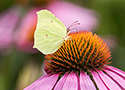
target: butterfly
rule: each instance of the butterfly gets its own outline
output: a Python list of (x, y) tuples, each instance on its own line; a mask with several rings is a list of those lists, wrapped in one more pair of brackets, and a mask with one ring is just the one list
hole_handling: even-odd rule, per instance
[(36, 29), (34, 35), (34, 44), (33, 48), (36, 48), (44, 54), (51, 54), (55, 52), (62, 46), (64, 42), (70, 38), (70, 36), (68, 36), (68, 34), (70, 31), (71, 30), (67, 30), (64, 24), (51, 12), (47, 10), (41, 10), (37, 12), (37, 15), (38, 19)]

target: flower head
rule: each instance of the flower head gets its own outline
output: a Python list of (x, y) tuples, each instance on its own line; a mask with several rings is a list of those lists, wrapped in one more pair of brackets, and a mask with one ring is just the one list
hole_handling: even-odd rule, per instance
[[(110, 63), (107, 61), (109, 61), (111, 57), (110, 52), (108, 46), (106, 46), (106, 42), (105, 44), (102, 39), (95, 34), (93, 36), (93, 33), (87, 31), (85, 32), (80, 31), (82, 32), (78, 32), (69, 34), (70, 37), (71, 35), (71, 40), (66, 41), (62, 47), (56, 52), (53, 54), (46, 55), (46, 58), (48, 61), (46, 61), (46, 65), (47, 64), (45, 68), (53, 73), (57, 73), (58, 71), (63, 73), (72, 71), (80, 73), (82, 70), (85, 71), (96, 68), (100, 69), (105, 66), (103, 65)], [(57, 72), (55, 71), (56, 69), (57, 71)], [(48, 62), (50, 61), (51, 61), (52, 62)]]
[(110, 51), (107, 45), (103, 41), (100, 37), (95, 34), (94, 35), (89, 31), (79, 31), (81, 32), (71, 33), (69, 35), (71, 38), (71, 40), (66, 41), (55, 53), (46, 55), (45, 58), (46, 58), (45, 62), (45, 70), (47, 73), (48, 74), (40, 78), (32, 84), (23, 90), (98, 90), (96, 89), (103, 90), (121, 90), (125, 89), (125, 72), (111, 66), (107, 65), (107, 64), (111, 63), (109, 61), (111, 58)]

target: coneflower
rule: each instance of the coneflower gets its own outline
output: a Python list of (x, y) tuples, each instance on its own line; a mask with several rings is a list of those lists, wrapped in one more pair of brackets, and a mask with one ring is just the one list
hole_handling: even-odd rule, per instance
[(108, 65), (106, 64), (112, 63), (108, 61), (111, 59), (110, 49), (109, 48), (100, 37), (95, 34), (93, 36), (93, 33), (89, 31), (81, 31), (74, 33), (70, 33), (69, 36), (71, 36), (71, 39), (66, 41), (65, 42), (55, 53), (46, 55), (45, 58), (46, 58), (45, 63), (45, 68), (44, 68), (47, 73), (47, 75), (45, 75), (40, 78), (33, 83), (29, 86), (24, 89), (25, 90), (125, 90), (125, 72), (122, 71), (114, 67)]

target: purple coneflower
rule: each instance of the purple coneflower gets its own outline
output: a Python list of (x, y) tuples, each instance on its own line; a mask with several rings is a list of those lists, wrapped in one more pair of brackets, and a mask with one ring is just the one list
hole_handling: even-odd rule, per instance
[(55, 53), (46, 55), (45, 58), (46, 58), (45, 62), (45, 68), (44, 68), (47, 73), (47, 75), (45, 75), (40, 78), (30, 85), (23, 90), (99, 90), (125, 90), (125, 72), (122, 71), (114, 67), (108, 65), (106, 64), (112, 63), (108, 61), (111, 59), (110, 51), (107, 45), (103, 41), (100, 37), (95, 34), (93, 36), (93, 33), (89, 31), (81, 31), (74, 33), (70, 33), (69, 36), (71, 36), (71, 40), (66, 41)]

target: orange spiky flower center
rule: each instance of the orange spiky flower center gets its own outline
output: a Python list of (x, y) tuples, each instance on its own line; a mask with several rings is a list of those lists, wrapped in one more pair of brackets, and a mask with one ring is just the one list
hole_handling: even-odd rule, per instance
[(57, 73), (61, 73), (62, 74), (66, 72), (70, 72), (73, 71), (78, 73), (79, 74), (82, 70), (86, 72), (87, 71), (93, 69), (94, 71), (94, 68), (98, 69), (102, 69), (105, 65), (110, 63), (109, 61), (111, 58), (110, 51), (108, 47), (100, 37), (95, 34), (93, 36), (93, 33), (89, 31), (79, 31), (81, 32), (71, 33), (67, 36), (70, 36), (71, 38), (71, 40), (67, 40), (55, 53), (47, 55), (44, 57), (48, 60), (45, 60), (46, 63), (45, 68), (46, 72), (49, 73), (53, 74)]

